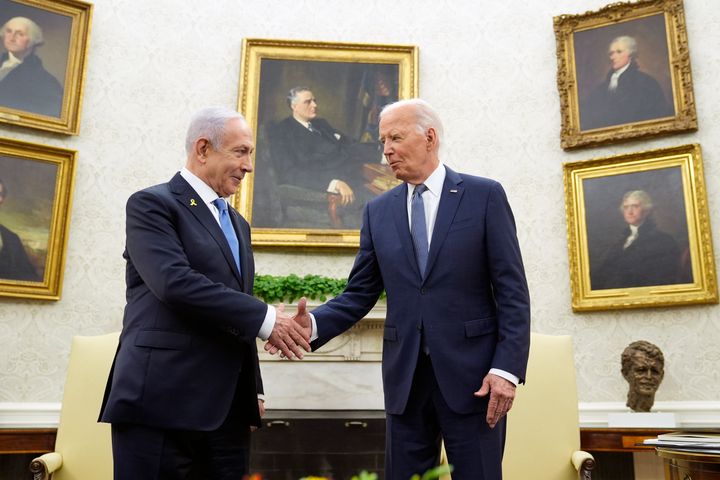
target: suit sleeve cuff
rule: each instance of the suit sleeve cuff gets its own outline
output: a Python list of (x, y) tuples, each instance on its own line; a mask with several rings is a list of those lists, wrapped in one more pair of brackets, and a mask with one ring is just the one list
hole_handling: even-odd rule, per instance
[(489, 372), (491, 374), (495, 374), (493, 375), (499, 376), (511, 382), (516, 386), (519, 384), (519, 378), (516, 376), (510, 373), (500, 369), (492, 368), (491, 368)]
[(266, 313), (265, 318), (261, 326), (257, 336), (263, 340), (268, 340), (271, 334), (275, 324), (276, 318), (276, 312), (275, 307), (269, 305)]

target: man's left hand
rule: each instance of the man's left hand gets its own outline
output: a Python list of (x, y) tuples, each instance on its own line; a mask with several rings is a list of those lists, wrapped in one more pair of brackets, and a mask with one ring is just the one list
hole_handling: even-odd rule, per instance
[(485, 397), (489, 392), (490, 396), (488, 406), (486, 420), (490, 427), (494, 428), (498, 421), (511, 409), (516, 391), (516, 386), (511, 382), (499, 376), (492, 374), (488, 374), (483, 380), (482, 386), (478, 391), (473, 394), (477, 397)]

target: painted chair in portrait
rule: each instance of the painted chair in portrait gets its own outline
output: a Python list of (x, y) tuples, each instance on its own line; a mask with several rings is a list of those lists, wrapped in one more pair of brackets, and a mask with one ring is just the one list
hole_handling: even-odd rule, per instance
[(113, 475), (110, 425), (97, 422), (98, 415), (107, 379), (118, 344), (119, 332), (97, 336), (77, 336), (73, 338), (54, 453), (48, 453), (34, 459), (29, 466), (35, 480), (73, 480), (78, 479), (111, 480)]

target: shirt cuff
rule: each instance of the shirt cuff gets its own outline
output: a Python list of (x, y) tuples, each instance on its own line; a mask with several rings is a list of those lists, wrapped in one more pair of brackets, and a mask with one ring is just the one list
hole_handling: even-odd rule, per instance
[(516, 386), (519, 384), (519, 378), (516, 376), (510, 373), (500, 369), (492, 368), (491, 368), (489, 372), (491, 374), (495, 374), (493, 375), (499, 376), (511, 382)]
[(311, 342), (317, 339), (318, 337), (316, 320), (313, 313), (308, 312), (309, 316), (311, 317), (312, 327), (311, 337), (310, 340)]
[(276, 318), (276, 308), (268, 304), (268, 308), (263, 322), (257, 335), (260, 339), (264, 340), (268, 340), (271, 334), (275, 324)]
[(327, 189), (327, 192), (330, 193), (338, 193), (337, 185), (339, 180), (337, 179), (333, 179), (330, 183)]

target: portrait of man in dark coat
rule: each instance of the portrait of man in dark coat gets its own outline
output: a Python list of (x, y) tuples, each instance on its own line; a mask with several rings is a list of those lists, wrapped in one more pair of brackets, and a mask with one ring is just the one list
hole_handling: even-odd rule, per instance
[(0, 106), (26, 111), (32, 113), (56, 117), (61, 115), (63, 95), (63, 88), (59, 80), (46, 70), (41, 59), (36, 53), (36, 49), (44, 43), (43, 32), (36, 22), (28, 18), (19, 16), (10, 19), (2, 27), (3, 46), (5, 50), (0, 57)]
[[(2, 224), (2, 217), (0, 217), (0, 280), (40, 281), (41, 279), (29, 258), (22, 241), (18, 235), (9, 228)], [(3, 203), (7, 195), (7, 190), (4, 181), (0, 178), (0, 207)]]
[(642, 190), (633, 190), (625, 193), (620, 206), (620, 211), (626, 223), (626, 227), (622, 231), (617, 233), (614, 242), (610, 244), (599, 267), (591, 271), (591, 286), (592, 290), (618, 288), (629, 288), (682, 283), (684, 274), (681, 265), (681, 251), (675, 239), (669, 234), (658, 228), (651, 214), (653, 210), (653, 201), (649, 194)]
[(582, 131), (673, 116), (675, 112), (672, 103), (668, 101), (658, 81), (653, 76), (641, 70), (638, 60), (638, 47), (635, 37), (624, 35), (613, 39), (608, 48), (608, 56), (610, 68), (603, 80), (596, 85), (585, 99), (581, 100), (580, 117)]

